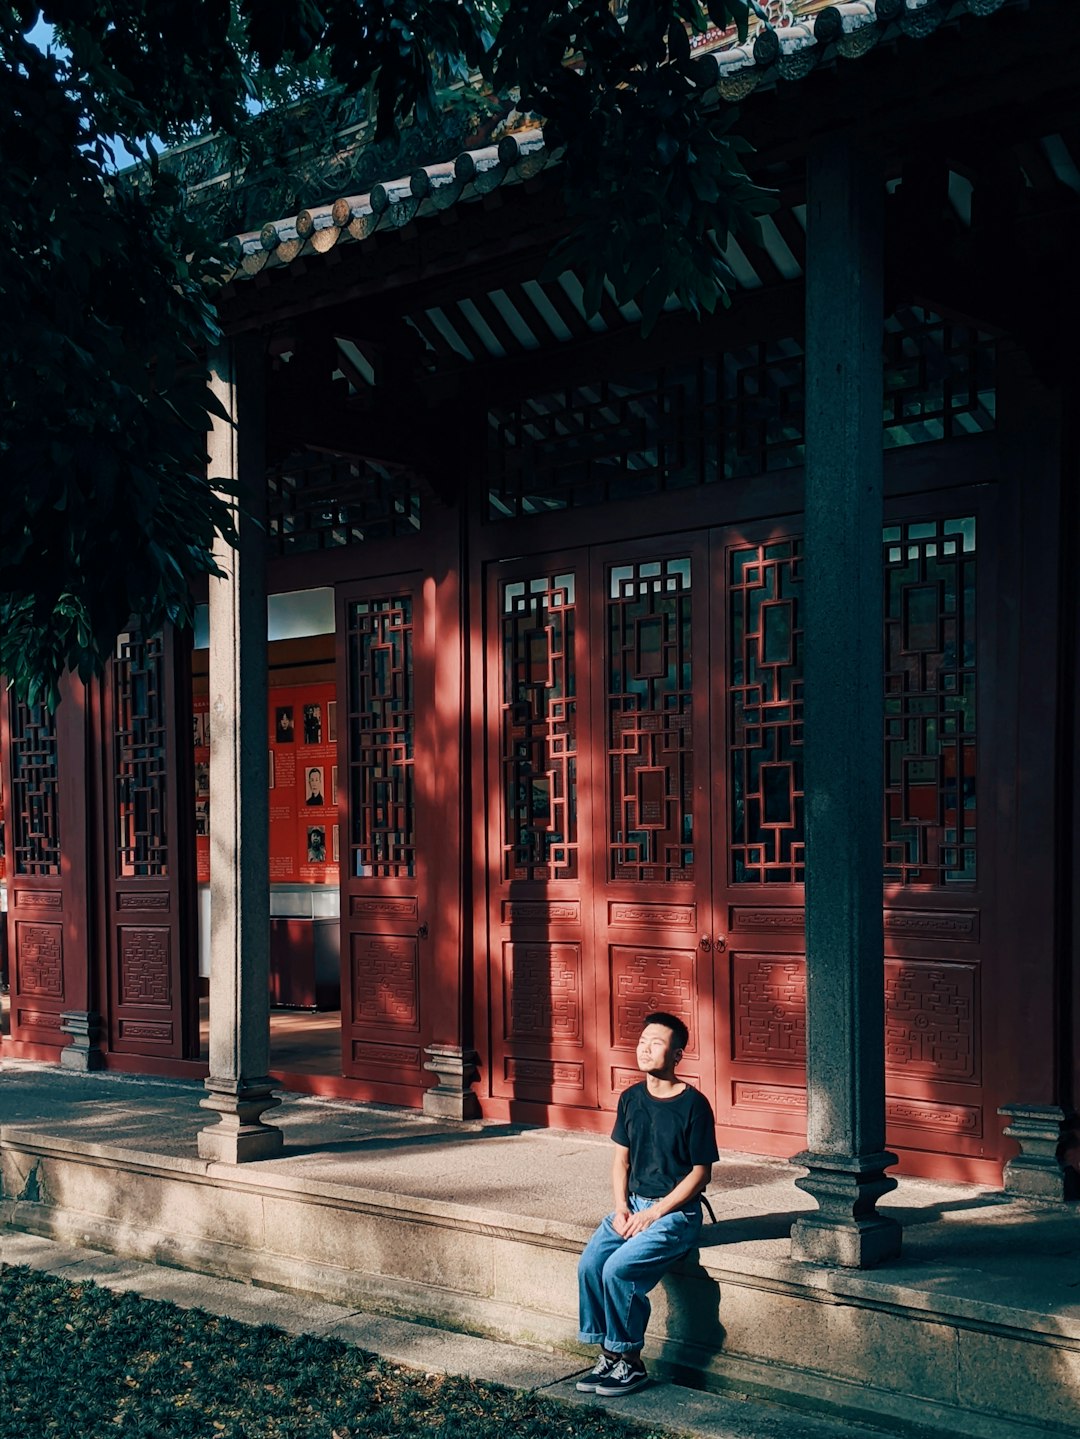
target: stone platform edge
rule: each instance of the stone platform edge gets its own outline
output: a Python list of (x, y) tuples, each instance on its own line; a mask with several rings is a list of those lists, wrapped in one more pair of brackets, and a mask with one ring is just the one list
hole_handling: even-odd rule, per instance
[[(575, 1338), (576, 1260), (590, 1230), (584, 1226), (313, 1180), (264, 1164), (233, 1166), (0, 1127), (0, 1222), (12, 1229), (112, 1253), (312, 1296), (510, 1342), (580, 1354)], [(699, 1387), (732, 1390), (919, 1434), (979, 1439), (1075, 1433), (1080, 1404), (1080, 1322), (816, 1266), (704, 1247), (666, 1278), (654, 1295), (649, 1351), (662, 1373)]]

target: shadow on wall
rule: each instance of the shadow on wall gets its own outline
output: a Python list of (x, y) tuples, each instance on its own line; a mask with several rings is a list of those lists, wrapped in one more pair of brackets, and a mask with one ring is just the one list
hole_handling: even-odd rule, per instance
[(723, 1352), (727, 1333), (720, 1319), (721, 1293), (720, 1284), (701, 1265), (699, 1250), (695, 1248), (660, 1282), (668, 1310), (665, 1328), (667, 1341), (689, 1351), (685, 1357), (668, 1359), (666, 1342), (660, 1352), (672, 1381), (692, 1387), (702, 1387), (701, 1370), (710, 1358)]
[(729, 1219), (721, 1218), (716, 1223), (705, 1223), (699, 1242), (699, 1249), (719, 1248), (726, 1245), (788, 1238), (795, 1220), (805, 1213), (804, 1209), (763, 1214), (745, 1215)]

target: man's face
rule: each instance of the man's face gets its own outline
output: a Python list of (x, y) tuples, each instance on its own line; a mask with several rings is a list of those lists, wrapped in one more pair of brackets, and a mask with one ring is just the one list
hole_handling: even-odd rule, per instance
[(683, 1051), (675, 1047), (672, 1031), (664, 1025), (650, 1024), (643, 1029), (637, 1045), (637, 1066), (642, 1073), (660, 1073), (673, 1069)]

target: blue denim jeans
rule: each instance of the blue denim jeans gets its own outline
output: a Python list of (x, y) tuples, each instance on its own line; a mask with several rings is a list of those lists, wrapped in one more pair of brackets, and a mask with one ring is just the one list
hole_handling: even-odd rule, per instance
[[(590, 1344), (600, 1344), (611, 1353), (635, 1352), (641, 1349), (651, 1309), (647, 1296), (671, 1266), (697, 1244), (702, 1224), (701, 1204), (696, 1200), (683, 1209), (665, 1215), (639, 1234), (625, 1240), (615, 1231), (609, 1214), (592, 1236), (579, 1261), (579, 1341)], [(633, 1213), (649, 1207), (653, 1200), (631, 1194), (628, 1205)]]

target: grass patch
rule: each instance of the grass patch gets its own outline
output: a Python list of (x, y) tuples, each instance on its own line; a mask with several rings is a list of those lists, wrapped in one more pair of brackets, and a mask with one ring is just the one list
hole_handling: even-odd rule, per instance
[(464, 1378), (426, 1374), (401, 1367), (331, 1338), (289, 1335), (271, 1326), (254, 1326), (126, 1293), (117, 1295), (90, 1282), (75, 1284), (18, 1266), (0, 1266), (0, 1439), (113, 1439), (400, 1439), (502, 1439), (511, 1434), (537, 1439), (645, 1439), (646, 1430), (615, 1415)]

